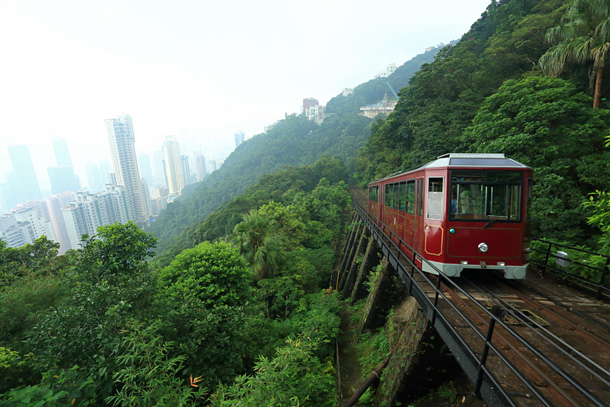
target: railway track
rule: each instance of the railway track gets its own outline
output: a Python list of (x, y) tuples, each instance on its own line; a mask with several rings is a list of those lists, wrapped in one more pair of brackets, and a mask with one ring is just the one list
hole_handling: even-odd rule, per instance
[[(533, 273), (526, 280), (510, 281), (490, 272), (464, 272), (461, 278), (439, 281), (437, 276), (412, 272), (412, 266), (404, 256), (400, 263), (437, 309), (433, 318), (441, 318), (460, 336), (456, 340), (469, 348), (477, 360), (481, 360), (485, 374), (493, 375), (514, 404), (520, 406), (610, 406), (610, 304), (590, 298), (581, 292), (542, 278)], [(367, 196), (363, 191), (357, 190), (351, 194), (365, 208)], [(397, 258), (401, 258), (401, 253), (388, 242), (388, 247)]]

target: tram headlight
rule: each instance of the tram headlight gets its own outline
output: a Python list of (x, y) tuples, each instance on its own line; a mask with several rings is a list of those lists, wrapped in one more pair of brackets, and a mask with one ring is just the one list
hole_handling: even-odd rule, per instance
[(483, 242), (478, 245), (478, 250), (482, 253), (486, 253), (488, 250), (488, 245), (485, 243)]

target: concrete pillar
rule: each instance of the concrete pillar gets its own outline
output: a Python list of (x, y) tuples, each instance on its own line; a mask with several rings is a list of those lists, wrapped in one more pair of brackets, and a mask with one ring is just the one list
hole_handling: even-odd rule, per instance
[(345, 261), (340, 271), (340, 279), (339, 290), (342, 291), (346, 283), (347, 279), (347, 275), (349, 271), (351, 264), (354, 258), (355, 252), (362, 234), (366, 226), (359, 222), (354, 224), (355, 233), (353, 235), (349, 246), (346, 246), (346, 255)]
[(380, 383), (376, 392), (375, 407), (396, 406), (396, 397), (409, 379), (407, 373), (412, 367), (420, 352), (420, 345), (428, 326), (428, 321), (424, 313), (420, 310), (417, 302), (414, 298), (409, 296), (399, 306), (394, 309), (394, 313), (387, 323), (386, 328), (390, 350), (393, 354), (391, 359), (381, 376)]
[(395, 270), (384, 256), (381, 263), (381, 269), (377, 271), (378, 275), (368, 297), (359, 322), (357, 330), (358, 336), (366, 329), (375, 329), (384, 325), (389, 311), (395, 306), (403, 301), (408, 296), (406, 288), (402, 283)]
[(366, 281), (369, 274), (378, 263), (381, 257), (381, 253), (378, 245), (375, 239), (369, 238), (368, 245), (365, 252), (362, 263), (360, 266), (356, 281), (352, 290), (350, 297), (350, 304), (351, 304), (365, 297), (368, 293), (368, 287), (363, 283)]
[(350, 297), (360, 268), (361, 263), (357, 260), (364, 255), (364, 253), (369, 241), (370, 237), (370, 231), (363, 225), (364, 227), (354, 251), (351, 262), (347, 268), (346, 280), (344, 285), (342, 289), (342, 297), (345, 298)]

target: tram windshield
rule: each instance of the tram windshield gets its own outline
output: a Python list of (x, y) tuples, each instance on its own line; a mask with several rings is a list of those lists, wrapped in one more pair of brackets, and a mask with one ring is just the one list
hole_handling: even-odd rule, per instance
[(456, 220), (483, 220), (506, 221), (521, 221), (521, 200), (523, 184), (523, 173), (516, 171), (451, 171), (451, 197), (449, 211), (449, 219)]

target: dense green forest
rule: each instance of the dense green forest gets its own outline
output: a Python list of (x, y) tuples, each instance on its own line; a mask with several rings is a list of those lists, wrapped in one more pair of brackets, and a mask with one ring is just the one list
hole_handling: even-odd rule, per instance
[[(228, 405), (234, 399), (247, 406), (297, 404), (322, 406), (335, 404), (334, 340), (339, 330), (338, 295), (325, 292), (343, 230), (341, 218), (350, 201), (346, 180), (347, 170), (341, 161), (325, 159), (300, 169), (287, 169), (268, 176), (241, 195), (242, 201), (256, 203), (254, 210), (230, 206), (227, 219), (221, 216), (219, 222), (231, 226), (235, 215), (240, 219), (231, 230), (214, 235), (221, 240), (196, 244), (178, 254), (165, 267), (156, 267), (145, 261), (154, 254), (156, 239), (131, 223), (101, 227), (96, 237), (88, 239), (83, 249), (58, 256), (56, 244), (44, 238), (18, 249), (0, 246), (0, 406), (132, 405)], [(332, 181), (322, 175), (332, 173)]]
[[(15, 250), (0, 240), (0, 407), (87, 405), (146, 406), (153, 405), (336, 406), (334, 341), (339, 331), (339, 298), (326, 288), (344, 230), (342, 216), (350, 206), (348, 182), (355, 180), (363, 186), (372, 179), (415, 167), (448, 152), (502, 152), (534, 168), (536, 180), (532, 210), (534, 235), (581, 244), (606, 252), (610, 251), (610, 138), (610, 114), (604, 97), (609, 87), (600, 80), (600, 62), (593, 57), (572, 57), (570, 43), (587, 42), (597, 57), (610, 41), (610, 33), (594, 28), (608, 20), (610, 8), (601, 16), (586, 9), (594, 0), (495, 0), (459, 42), (422, 54), (402, 66), (388, 79), (376, 79), (356, 87), (352, 97), (337, 96), (327, 103), (328, 118), (320, 126), (294, 114), (278, 122), (274, 128), (241, 144), (218, 170), (202, 182), (189, 187), (154, 223), (148, 233), (131, 224), (105, 226), (79, 250), (58, 256), (57, 245), (45, 238)], [(386, 80), (400, 93), (398, 105), (390, 116), (373, 121), (357, 115), (360, 106), (378, 102), (389, 90)], [(592, 18), (582, 26), (582, 15)]]

